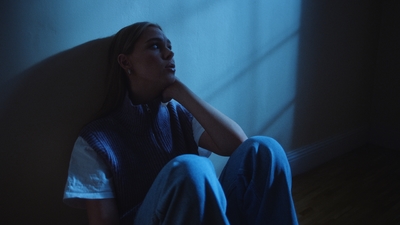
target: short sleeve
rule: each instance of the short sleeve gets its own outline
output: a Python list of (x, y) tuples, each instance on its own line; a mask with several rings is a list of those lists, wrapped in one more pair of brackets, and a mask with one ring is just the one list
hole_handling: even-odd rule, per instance
[(114, 198), (111, 174), (103, 160), (88, 144), (82, 137), (78, 137), (75, 143), (71, 156), (67, 180), (65, 188), (63, 202), (71, 206), (78, 208), (85, 208), (85, 199), (97, 199)]
[[(204, 129), (198, 121), (193, 117), (192, 123), (193, 135), (195, 142), (196, 140), (197, 145), (199, 144), (199, 140), (201, 136), (205, 130)], [(210, 157), (209, 156), (211, 155), (211, 151), (209, 151), (205, 149), (199, 147), (198, 152), (200, 156)]]

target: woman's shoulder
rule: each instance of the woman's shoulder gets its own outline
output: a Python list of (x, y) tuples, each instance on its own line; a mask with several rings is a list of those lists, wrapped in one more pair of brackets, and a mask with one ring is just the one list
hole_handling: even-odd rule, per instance
[(80, 132), (80, 136), (86, 136), (85, 134), (91, 133), (95, 131), (99, 131), (99, 132), (112, 129), (116, 123), (114, 118), (112, 114), (110, 114), (99, 118), (97, 118), (89, 122), (83, 126)]

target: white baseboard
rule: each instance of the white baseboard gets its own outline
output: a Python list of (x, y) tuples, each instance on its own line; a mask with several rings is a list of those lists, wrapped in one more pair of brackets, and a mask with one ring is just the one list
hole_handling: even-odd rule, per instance
[(306, 146), (293, 150), (287, 152), (287, 156), (290, 164), (293, 176), (303, 173), (324, 163), (341, 155), (357, 148), (367, 143), (369, 130), (368, 127), (362, 127), (329, 138), (319, 142)]

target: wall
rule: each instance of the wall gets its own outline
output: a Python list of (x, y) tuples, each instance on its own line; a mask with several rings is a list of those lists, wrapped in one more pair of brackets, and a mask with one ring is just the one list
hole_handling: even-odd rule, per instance
[[(9, 224), (76, 224), (85, 223), (85, 212), (69, 208), (61, 202), (71, 149), (81, 127), (92, 119), (104, 98), (104, 84), (105, 56), (109, 41), (108, 37), (123, 27), (137, 21), (147, 20), (159, 23), (172, 42), (177, 64), (177, 76), (195, 92), (238, 122), (250, 136), (256, 134), (276, 136), (287, 149), (291, 144), (291, 124), (295, 91), (300, 1), (254, 1), (252, 5), (242, 1), (158, 1), (152, 0), (124, 1), (86, 0), (55, 1), (47, 0), (9, 0), (1, 1), (0, 68), (0, 123), (1, 177), (7, 184), (2, 186), (1, 196), (3, 221)], [(213, 156), (213, 160), (219, 172), (227, 158)], [(291, 110), (286, 112), (287, 104)]]
[(381, 18), (381, 1), (349, 1), (341, 0), (339, 1), (302, 1), (301, 25), (300, 29), (297, 83), (296, 104), (294, 116), (292, 147), (296, 150), (288, 153), (294, 175), (299, 174), (366, 143), (368, 139), (374, 76), (377, 56), (380, 24)]
[[(103, 99), (105, 56), (109, 41), (108, 37), (124, 26), (137, 21), (147, 20), (159, 23), (171, 41), (175, 52), (178, 77), (200, 96), (238, 122), (248, 135), (268, 135), (277, 139), (290, 154), (329, 145), (325, 140), (345, 140), (336, 138), (343, 136), (355, 144), (344, 146), (348, 149), (364, 142), (364, 132), (369, 120), (369, 108), (376, 49), (378, 5), (373, 1), (352, 2), (344, 1), (256, 0), (251, 3), (237, 0), (180, 1), (176, 0), (166, 1), (145, 0), (112, 2), (103, 0), (37, 1), (9, 0), (0, 2), (0, 42), (1, 76), (0, 80), (1, 178), (6, 182), (1, 192), (3, 219), (8, 224), (78, 224), (85, 223), (85, 212), (68, 208), (61, 201), (71, 149), (81, 127), (92, 119)], [(227, 158), (211, 156), (218, 173)], [(337, 149), (329, 149), (323, 154), (332, 156), (341, 152)]]
[(400, 2), (393, 0), (387, 0), (383, 2), (383, 13), (379, 47), (379, 57), (377, 63), (376, 75), (374, 81), (375, 84), (373, 100), (373, 108), (371, 118), (372, 122), (370, 139), (371, 143), (391, 149), (400, 150), (400, 88), (400, 66), (399, 62), (400, 56), (400, 35), (398, 31), (400, 30)]
[(299, 51), (299, 63), (296, 102), (295, 124), (293, 141), (297, 147), (351, 130), (369, 126), (369, 121), (374, 73), (377, 53), (380, 21), (380, 4), (375, 1), (363, 1), (359, 5), (359, 1), (303, 1), (302, 10), (302, 22)]

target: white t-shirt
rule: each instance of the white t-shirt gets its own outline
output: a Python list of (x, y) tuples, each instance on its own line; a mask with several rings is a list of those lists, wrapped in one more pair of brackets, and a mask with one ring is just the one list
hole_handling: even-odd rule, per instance
[[(64, 193), (64, 197), (63, 199), (65, 203), (73, 207), (80, 208), (85, 208), (85, 204), (84, 199), (97, 199), (114, 198), (114, 196), (111, 173), (103, 160), (89, 145), (82, 137), (78, 137), (73, 148), (70, 161), (67, 180)], [(198, 144), (200, 137), (204, 131), (204, 129), (194, 117), (192, 123), (194, 140)], [(210, 156), (211, 152), (201, 148), (199, 148), (199, 155), (207, 157)]]

